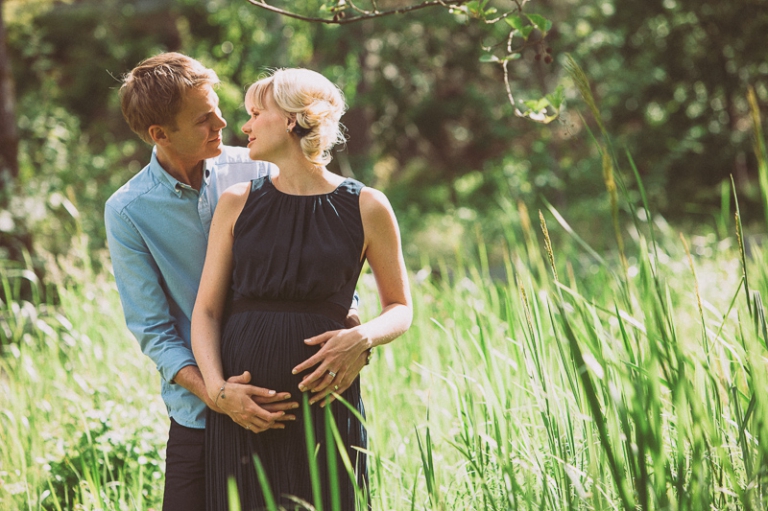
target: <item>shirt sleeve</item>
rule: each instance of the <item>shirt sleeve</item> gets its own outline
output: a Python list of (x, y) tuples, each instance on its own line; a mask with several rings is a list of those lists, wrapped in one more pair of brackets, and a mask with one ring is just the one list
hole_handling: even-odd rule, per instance
[(115, 278), (125, 317), (127, 326), (139, 343), (142, 351), (146, 355), (154, 362), (163, 379), (172, 384), (178, 371), (187, 366), (196, 364), (191, 348), (183, 340), (177, 331), (163, 283), (163, 279), (158, 267), (144, 240), (130, 219), (107, 204), (105, 211), (105, 220), (108, 243)]

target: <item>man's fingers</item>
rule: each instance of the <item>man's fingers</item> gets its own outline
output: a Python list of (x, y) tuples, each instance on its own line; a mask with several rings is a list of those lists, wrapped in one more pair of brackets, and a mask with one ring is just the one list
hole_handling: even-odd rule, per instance
[(277, 403), (264, 404), (260, 406), (269, 412), (273, 413), (281, 411), (286, 411), (295, 409), (299, 407), (299, 404), (296, 402), (279, 402)]
[(265, 404), (273, 403), (287, 400), (291, 398), (291, 394), (287, 392), (281, 392), (271, 396), (261, 396), (259, 395), (255, 396), (251, 396), (251, 399), (257, 404), (261, 406)]
[(254, 395), (262, 398), (271, 398), (279, 394), (274, 390), (272, 390), (254, 386), (250, 386), (245, 389), (245, 393), (253, 399)]
[(251, 381), (251, 376), (249, 371), (245, 371), (240, 375), (234, 375), (227, 379), (227, 383), (247, 384)]

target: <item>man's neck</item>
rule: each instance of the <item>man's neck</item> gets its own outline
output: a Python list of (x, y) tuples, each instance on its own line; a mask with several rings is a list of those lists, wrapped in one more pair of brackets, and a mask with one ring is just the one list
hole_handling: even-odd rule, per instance
[(199, 191), (203, 180), (203, 174), (204, 160), (190, 161), (177, 156), (169, 154), (158, 147), (156, 155), (158, 163), (162, 166), (165, 171), (180, 182), (186, 184)]

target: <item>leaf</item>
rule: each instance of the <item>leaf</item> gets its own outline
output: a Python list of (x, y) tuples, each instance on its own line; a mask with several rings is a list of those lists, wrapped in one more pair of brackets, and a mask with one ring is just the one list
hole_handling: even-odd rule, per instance
[(520, 30), (522, 37), (527, 40), (527, 39), (531, 33), (533, 31), (534, 27), (529, 25), (524, 27)]
[(511, 53), (500, 59), (501, 62), (508, 61), (516, 60), (521, 58), (522, 57), (521, 53)]
[(546, 109), (550, 104), (549, 100), (546, 98), (542, 98), (535, 100), (528, 100), (523, 103), (531, 110), (537, 112), (541, 111)]
[(526, 14), (526, 16), (541, 32), (546, 33), (552, 28), (552, 21), (540, 15), (536, 14)]
[(521, 16), (515, 15), (510, 15), (505, 18), (506, 23), (510, 25), (514, 29), (522, 31), (525, 26), (525, 23)]
[(562, 84), (560, 84), (553, 93), (546, 95), (546, 97), (551, 105), (555, 110), (559, 110), (563, 103), (564, 99), (564, 89)]
[(485, 54), (480, 57), (480, 62), (488, 63), (491, 62), (499, 62), (499, 58), (496, 56), (492, 54)]

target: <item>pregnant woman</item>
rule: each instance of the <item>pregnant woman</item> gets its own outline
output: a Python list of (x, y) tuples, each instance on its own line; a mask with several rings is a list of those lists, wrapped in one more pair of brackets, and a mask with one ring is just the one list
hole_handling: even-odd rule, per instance
[[(303, 509), (297, 501), (314, 502), (307, 452), (317, 457), (324, 508), (331, 509), (331, 493), (340, 496), (342, 510), (354, 511), (356, 504), (353, 480), (360, 487), (367, 485), (366, 433), (357, 415), (363, 416), (357, 360), (373, 347), (390, 342), (408, 329), (412, 318), (412, 306), (396, 218), (383, 193), (326, 170), (332, 147), (343, 140), (339, 120), (345, 109), (341, 90), (321, 75), (305, 69), (285, 69), (251, 85), (244, 100), (250, 118), (243, 126), (251, 159), (273, 162), (280, 171), (231, 188), (222, 195), (213, 220), (205, 264), (192, 321), (192, 345), (210, 396), (227, 415), (209, 411), (206, 430), (208, 510), (227, 511), (227, 480), (235, 478), (243, 510), (264, 509), (266, 504), (253, 462), (255, 454), (263, 465), (271, 492), (285, 509)], [(304, 411), (270, 412), (255, 404), (242, 385), (226, 383), (228, 377), (249, 372), (253, 384), (278, 397), (297, 390), (309, 393), (309, 414), (317, 445), (306, 446)], [(344, 329), (344, 321), (360, 272), (367, 259), (377, 283), (381, 307), (380, 316), (353, 328)], [(326, 437), (324, 406), (329, 406), (354, 473), (351, 479), (337, 452), (338, 488), (331, 488), (328, 474)], [(354, 410), (332, 398), (337, 391)], [(232, 304), (224, 308), (231, 291)]]

